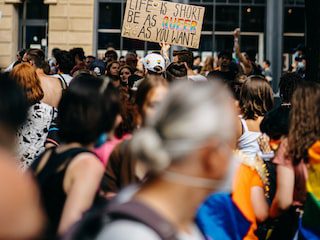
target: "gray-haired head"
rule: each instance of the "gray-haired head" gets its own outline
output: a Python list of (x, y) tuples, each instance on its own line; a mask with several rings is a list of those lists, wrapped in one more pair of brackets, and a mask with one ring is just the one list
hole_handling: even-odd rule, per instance
[(131, 143), (131, 149), (134, 155), (140, 160), (146, 163), (151, 171), (156, 172), (160, 172), (167, 168), (173, 161), (180, 161), (186, 156), (203, 146), (209, 140), (213, 139), (222, 142), (229, 142), (234, 137), (235, 129), (235, 113), (232, 105), (231, 96), (226, 88), (220, 84), (212, 82), (196, 84), (189, 82), (178, 82), (171, 87), (168, 95), (159, 107), (158, 111), (151, 119), (147, 119), (146, 127), (135, 134)]

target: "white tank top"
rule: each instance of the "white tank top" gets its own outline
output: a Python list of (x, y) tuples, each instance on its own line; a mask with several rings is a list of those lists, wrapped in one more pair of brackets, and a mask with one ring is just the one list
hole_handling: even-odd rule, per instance
[(256, 155), (260, 150), (259, 144), (258, 143), (258, 139), (261, 135), (261, 132), (259, 132), (249, 131), (246, 121), (244, 119), (240, 118), (243, 129), (243, 133), (241, 137), (239, 138), (238, 142), (238, 146), (239, 150), (240, 150), (248, 156), (251, 157), (255, 157)]

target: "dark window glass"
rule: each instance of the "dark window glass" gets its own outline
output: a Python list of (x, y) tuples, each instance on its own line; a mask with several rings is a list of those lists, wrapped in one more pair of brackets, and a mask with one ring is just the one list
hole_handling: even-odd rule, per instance
[(254, 0), (254, 3), (261, 4), (265, 4), (266, 2), (266, 0)]
[(305, 9), (303, 8), (297, 8), (291, 7), (293, 8), (287, 7), (289, 8), (285, 8), (284, 17), (284, 32), (290, 32), (297, 33), (304, 32), (305, 30)]
[(213, 27), (213, 6), (205, 6), (205, 12), (203, 21), (203, 25), (202, 30), (205, 31), (212, 31)]
[(230, 6), (217, 6), (216, 9), (216, 31), (231, 31), (235, 29), (239, 24), (239, 9), (238, 7)]
[(212, 51), (213, 47), (212, 42), (212, 35), (202, 35), (200, 41), (199, 51)]
[(43, 1), (44, 0), (27, 0), (27, 19), (48, 19), (48, 5), (44, 4)]
[(284, 40), (283, 48), (283, 52), (286, 53), (293, 53), (293, 49), (297, 47), (300, 44), (304, 44), (305, 42), (305, 38), (303, 37), (294, 37), (284, 36), (283, 42)]
[(124, 38), (123, 38), (124, 42), (123, 49), (131, 51), (129, 50), (144, 50), (144, 45), (145, 47), (144, 43), (146, 42), (139, 40)]
[(223, 50), (226, 50), (232, 52), (233, 50), (233, 36), (217, 35), (216, 38), (216, 51), (219, 52)]
[(259, 40), (258, 36), (241, 36), (241, 51), (254, 50), (257, 52), (258, 52)]
[(121, 4), (119, 3), (100, 3), (99, 6), (99, 23), (98, 28), (101, 29), (120, 29), (121, 21)]
[(147, 42), (147, 49), (150, 51), (160, 51), (160, 48), (159, 43), (149, 42)]
[(116, 49), (120, 49), (120, 33), (98, 33), (98, 49), (106, 49), (109, 47), (113, 47)]
[(260, 7), (244, 6), (246, 7), (242, 7), (242, 21), (241, 28), (242, 31), (251, 32), (264, 32), (265, 26), (265, 7)]
[(46, 38), (46, 29), (45, 27), (37, 26), (27, 26), (26, 29), (26, 47), (29, 48), (42, 48), (43, 46), (41, 45), (42, 41), (42, 40)]

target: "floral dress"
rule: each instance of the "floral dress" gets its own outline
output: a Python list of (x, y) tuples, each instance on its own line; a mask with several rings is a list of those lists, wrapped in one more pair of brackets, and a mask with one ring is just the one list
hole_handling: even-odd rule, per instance
[(48, 133), (49, 128), (52, 121), (56, 118), (57, 114), (57, 110), (53, 107), (41, 102), (38, 102), (30, 107), (27, 120), (23, 126), (18, 130), (17, 137), (18, 141), (17, 154), (19, 160), (19, 166), (23, 171), (27, 170), (34, 160), (38, 156), (45, 150), (45, 143)]

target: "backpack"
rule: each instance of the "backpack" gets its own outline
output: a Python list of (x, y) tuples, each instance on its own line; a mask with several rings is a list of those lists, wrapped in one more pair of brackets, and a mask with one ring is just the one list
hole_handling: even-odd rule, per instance
[(80, 221), (73, 226), (66, 235), (62, 237), (62, 240), (89, 240), (96, 239), (100, 233), (106, 226), (114, 221), (119, 220), (129, 220), (141, 223), (147, 226), (153, 230), (162, 240), (177, 240), (176, 231), (170, 222), (164, 219), (151, 209), (143, 204), (137, 201), (132, 200), (127, 202), (120, 204), (111, 203), (108, 205), (94, 211), (91, 211), (86, 214), (81, 221)]

